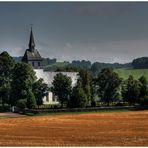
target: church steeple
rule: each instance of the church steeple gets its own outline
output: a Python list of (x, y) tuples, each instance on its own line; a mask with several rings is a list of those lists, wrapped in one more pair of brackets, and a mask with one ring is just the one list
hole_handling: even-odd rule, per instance
[(32, 25), (31, 27), (30, 36), (29, 45), (28, 43), (29, 49), (26, 49), (25, 53), (22, 59), (22, 61), (27, 63), (31, 64), (34, 69), (42, 69), (43, 64), (42, 60), (43, 62), (43, 60), (40, 54), (37, 49), (35, 49), (34, 37), (33, 36)]
[(31, 27), (30, 37), (29, 44), (29, 50), (32, 52), (34, 52), (35, 46), (33, 34), (32, 29), (32, 25)]

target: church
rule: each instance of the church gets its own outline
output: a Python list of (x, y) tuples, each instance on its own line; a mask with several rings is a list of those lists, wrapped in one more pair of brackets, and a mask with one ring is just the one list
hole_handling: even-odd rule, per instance
[[(30, 37), (28, 46), (28, 50), (27, 48), (22, 59), (22, 62), (27, 62), (25, 63), (31, 64), (36, 74), (37, 78), (38, 79), (42, 78), (46, 84), (50, 87), (52, 86), (52, 83), (54, 79), (54, 76), (59, 72), (52, 72), (44, 71), (43, 66), (43, 61), (42, 57), (37, 49), (35, 49), (35, 44), (34, 37), (32, 29), (32, 26), (31, 28)], [(49, 91), (47, 95), (48, 96), (43, 97), (43, 104), (57, 104), (59, 103), (56, 96), (54, 96), (52, 92)], [(76, 72), (60, 72), (65, 75), (66, 75), (71, 78), (72, 82), (72, 86), (74, 86), (76, 84), (78, 76), (78, 73)]]

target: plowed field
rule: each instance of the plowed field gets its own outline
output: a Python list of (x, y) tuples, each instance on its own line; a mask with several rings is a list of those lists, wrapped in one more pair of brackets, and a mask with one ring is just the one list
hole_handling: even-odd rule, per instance
[(12, 118), (0, 118), (0, 146), (148, 146), (148, 111), (138, 111), (136, 112), (128, 112), (100, 113), (78, 114), (57, 115), (43, 116), (26, 117)]

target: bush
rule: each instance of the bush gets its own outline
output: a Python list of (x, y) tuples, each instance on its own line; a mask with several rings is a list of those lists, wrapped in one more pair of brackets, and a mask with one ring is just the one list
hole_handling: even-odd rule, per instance
[(18, 99), (16, 106), (21, 109), (25, 109), (26, 107), (27, 101), (24, 99), (20, 99), (19, 101)]
[(96, 107), (96, 103), (93, 99), (91, 102), (91, 107)]
[(148, 106), (148, 96), (143, 97), (145, 98), (140, 98), (139, 100), (139, 104), (142, 106)]
[(27, 108), (30, 109), (37, 107), (36, 106), (36, 102), (34, 94), (30, 91), (29, 90), (27, 97)]

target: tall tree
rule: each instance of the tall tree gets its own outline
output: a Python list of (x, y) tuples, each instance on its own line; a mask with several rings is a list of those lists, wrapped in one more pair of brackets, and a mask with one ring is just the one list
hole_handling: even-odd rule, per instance
[(69, 107), (73, 108), (86, 107), (87, 103), (87, 97), (84, 91), (82, 86), (82, 82), (79, 80), (78, 79), (76, 86), (74, 86), (72, 90), (72, 94), (69, 101)]
[(15, 63), (15, 62), (11, 56), (6, 52), (5, 51), (1, 53), (0, 56), (0, 98), (2, 102), (3, 106), (5, 102), (6, 103), (10, 104), (9, 103), (9, 100), (11, 85), (10, 86), (12, 79), (12, 71), (14, 67)]
[(47, 95), (49, 89), (47, 85), (47, 83), (46, 85), (43, 81), (43, 79), (40, 79), (36, 81), (33, 85), (33, 92), (35, 96), (36, 102), (38, 106), (43, 104), (43, 97)]
[(52, 83), (52, 87), (51, 89), (54, 94), (55, 95), (57, 96), (60, 103), (61, 103), (61, 107), (63, 107), (63, 104), (68, 102), (69, 97), (70, 98), (72, 86), (70, 85), (72, 85), (72, 81), (71, 78), (61, 73), (58, 73), (54, 78), (53, 82)]
[(100, 96), (101, 100), (102, 101), (106, 103), (107, 103), (108, 107), (110, 103), (111, 102), (117, 99), (117, 95), (118, 93), (119, 87), (122, 81), (119, 77), (117, 73), (116, 73), (111, 69), (107, 68), (105, 69), (104, 69), (99, 73), (97, 78), (96, 81), (98, 82), (96, 82), (98, 86), (98, 96)]
[(12, 77), (13, 77), (11, 85), (12, 89), (11, 90), (11, 101), (10, 99), (11, 105), (15, 106), (18, 100), (23, 99), (27, 99), (28, 95), (29, 97), (28, 93), (32, 92), (33, 83), (35, 82), (36, 78), (34, 70), (33, 71), (32, 66), (26, 63), (17, 63), (14, 68)]
[(91, 103), (91, 102), (93, 99), (93, 88), (92, 84), (93, 86), (92, 82), (93, 84), (92, 77), (91, 73), (87, 70), (81, 70), (79, 73), (79, 78), (78, 78), (80, 82), (81, 80), (82, 86), (82, 87), (86, 96), (88, 101), (86, 102), (90, 103)]
[(142, 76), (139, 78), (140, 86), (140, 91), (139, 98), (143, 98), (148, 95), (148, 82), (146, 78), (147, 77)]
[(28, 91), (27, 93), (27, 97), (25, 98), (27, 98), (27, 102), (26, 105), (28, 109), (31, 109), (36, 107), (36, 102), (35, 97), (32, 91)]
[(135, 80), (134, 79), (132, 75), (130, 75), (128, 79), (123, 83), (122, 88), (122, 94), (123, 100), (129, 102), (130, 106), (131, 105), (134, 103), (136, 103), (139, 97), (140, 92), (140, 88), (139, 81)]

